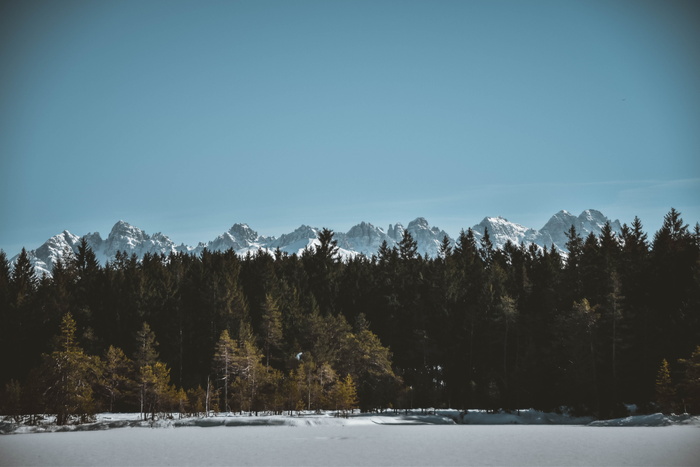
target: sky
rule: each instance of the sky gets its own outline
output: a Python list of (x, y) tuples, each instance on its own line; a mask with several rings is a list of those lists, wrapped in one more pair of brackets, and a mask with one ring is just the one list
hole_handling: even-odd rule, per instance
[(24, 246), (31, 250), (65, 229), (79, 235), (97, 231), (106, 237), (114, 223), (122, 219), (150, 233), (163, 232), (179, 245), (211, 240), (235, 223), (246, 223), (261, 234), (279, 236), (305, 224), (344, 232), (362, 220), (386, 228), (391, 223), (407, 223), (420, 216), (454, 236), (488, 216), (501, 216), (528, 227), (541, 228), (553, 214), (563, 209), (577, 215), (589, 207), (628, 224), (637, 216), (651, 235), (673, 206), (691, 226), (700, 220), (700, 3), (680, 0), (432, 1), (179, 0), (25, 1), (0, 5), (0, 247), (11, 257)]

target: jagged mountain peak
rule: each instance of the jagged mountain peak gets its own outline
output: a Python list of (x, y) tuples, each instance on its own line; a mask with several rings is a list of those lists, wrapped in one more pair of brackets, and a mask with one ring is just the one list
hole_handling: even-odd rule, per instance
[(387, 233), (388, 237), (397, 242), (399, 242), (403, 236), (406, 229), (404, 227), (401, 223), (397, 223), (393, 225), (390, 224), (388, 228)]
[(144, 233), (142, 230), (123, 220), (119, 220), (119, 221), (115, 223), (111, 230), (110, 235), (117, 235), (140, 234)]
[(252, 229), (248, 224), (242, 223), (235, 223), (227, 232), (238, 238), (244, 239), (250, 242), (256, 241), (259, 236), (257, 232)]
[(428, 221), (423, 217), (419, 217), (408, 223), (408, 229), (417, 229), (419, 228), (429, 230), (430, 228)]
[(476, 238), (481, 238), (488, 229), (490, 239), (493, 245), (497, 248), (502, 248), (509, 241), (516, 245), (523, 243), (532, 242), (535, 234), (534, 230), (509, 221), (503, 217), (499, 216), (495, 217), (486, 217), (478, 224), (473, 229)]
[[(113, 260), (118, 250), (141, 257), (145, 254), (168, 254), (174, 252), (200, 254), (205, 248), (212, 251), (223, 251), (231, 249), (242, 255), (260, 249), (270, 251), (278, 249), (289, 254), (300, 253), (317, 245), (320, 229), (303, 224), (293, 231), (277, 238), (261, 236), (246, 223), (236, 223), (229, 229), (209, 242), (200, 242), (195, 248), (184, 245), (175, 246), (168, 236), (159, 232), (151, 235), (127, 222), (120, 219), (113, 227), (104, 241), (98, 232), (79, 237), (66, 230), (52, 237), (29, 255), (38, 274), (49, 273), (59, 259), (65, 261), (76, 252), (81, 239), (85, 239), (102, 263)], [(479, 239), (487, 228), (494, 247), (501, 248), (509, 241), (516, 244), (535, 244), (541, 247), (553, 245), (561, 251), (566, 252), (567, 233), (572, 225), (582, 237), (592, 233), (598, 236), (606, 222), (610, 222), (611, 227), (619, 236), (621, 229), (619, 221), (609, 221), (599, 210), (587, 209), (577, 216), (563, 210), (553, 215), (540, 230), (524, 227), (501, 216), (487, 217), (471, 228)], [(350, 228), (346, 233), (335, 232), (340, 255), (347, 258), (361, 253), (369, 257), (375, 254), (384, 241), (391, 248), (397, 246), (406, 231), (412, 235), (418, 246), (418, 251), (421, 255), (433, 257), (437, 255), (443, 238), (447, 236), (450, 242), (455, 243), (445, 231), (430, 225), (425, 217), (417, 217), (405, 226), (401, 223), (390, 225), (386, 231), (364, 221)]]

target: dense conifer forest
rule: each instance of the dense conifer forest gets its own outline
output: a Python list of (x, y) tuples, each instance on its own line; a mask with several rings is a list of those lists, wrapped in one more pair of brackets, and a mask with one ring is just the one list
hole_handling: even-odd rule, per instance
[(397, 248), (381, 247), (376, 256), (339, 260), (332, 230), (322, 230), (319, 246), (297, 255), (261, 251), (241, 257), (231, 251), (136, 258), (122, 254), (102, 267), (84, 241), (71, 261), (55, 265), (52, 277), (36, 277), (24, 249), (13, 267), (0, 251), (0, 413), (8, 415), (55, 413), (59, 423), (88, 418), (97, 411), (139, 411), (150, 417), (162, 412), (203, 413), (213, 410), (239, 412), (440, 407), (498, 409), (536, 408), (551, 411), (565, 406), (578, 413), (609, 417), (622, 413), (624, 403), (634, 403), (648, 410), (700, 412), (700, 225), (690, 230), (673, 208), (652, 238), (648, 238), (638, 217), (617, 236), (607, 224), (601, 235), (581, 238), (573, 228), (568, 232), (567, 257), (552, 248), (508, 244), (501, 250), (494, 249), (487, 233), (478, 242), (471, 230), (463, 231), (453, 246), (445, 238), (438, 258), (417, 255), (416, 243), (407, 232)]

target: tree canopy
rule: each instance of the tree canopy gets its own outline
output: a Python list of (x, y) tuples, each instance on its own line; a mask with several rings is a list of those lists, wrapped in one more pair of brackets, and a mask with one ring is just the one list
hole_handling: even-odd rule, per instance
[(261, 251), (240, 257), (232, 251), (128, 257), (124, 252), (102, 267), (84, 241), (71, 261), (56, 263), (52, 277), (37, 278), (24, 250), (12, 267), (0, 251), (0, 410), (9, 413), (49, 410), (61, 414), (64, 424), (73, 416), (85, 418), (96, 410), (141, 410), (145, 417), (167, 409), (199, 413), (208, 409), (239, 411), (336, 410), (426, 407), (503, 408), (533, 407), (548, 410), (563, 406), (602, 416), (617, 414), (625, 402), (667, 410), (682, 408), (698, 413), (697, 349), (700, 344), (700, 226), (690, 230), (677, 211), (671, 210), (650, 243), (638, 217), (617, 236), (608, 224), (600, 235), (581, 238), (573, 227), (568, 232), (567, 255), (553, 248), (509, 244), (496, 250), (487, 234), (477, 241), (473, 230), (462, 231), (455, 245), (443, 241), (436, 259), (417, 255), (415, 241), (406, 230), (397, 248), (384, 244), (375, 256), (340, 260), (332, 230), (321, 230), (319, 246), (298, 255)]

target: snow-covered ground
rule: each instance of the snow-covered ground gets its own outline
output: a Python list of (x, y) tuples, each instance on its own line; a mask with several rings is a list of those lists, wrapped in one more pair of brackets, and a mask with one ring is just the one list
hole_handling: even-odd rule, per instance
[(13, 433), (49, 431), (55, 432), (28, 436), (0, 435), (0, 466), (23, 465), (149, 465), (363, 465), (700, 465), (700, 422), (697, 417), (667, 417), (660, 414), (585, 424), (589, 421), (533, 411), (523, 411), (520, 415), (494, 414), (472, 411), (463, 416), (458, 411), (439, 411), (431, 414), (363, 414), (346, 419), (334, 417), (330, 414), (292, 416), (223, 416), (160, 421), (153, 424), (137, 421), (136, 414), (101, 414), (96, 424), (67, 428), (74, 432), (56, 431), (57, 427), (21, 427)]

